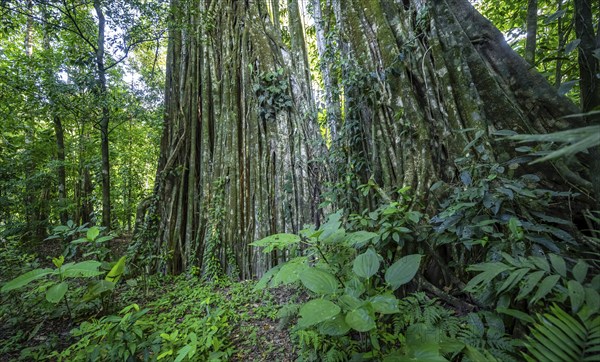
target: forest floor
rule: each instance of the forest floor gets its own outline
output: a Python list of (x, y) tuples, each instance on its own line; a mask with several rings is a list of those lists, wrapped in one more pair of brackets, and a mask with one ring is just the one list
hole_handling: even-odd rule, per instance
[[(121, 284), (110, 297), (109, 301), (103, 305), (97, 301), (84, 302), (80, 299), (86, 288), (85, 281), (74, 281), (69, 287), (71, 318), (63, 302), (55, 305), (46, 301), (43, 292), (47, 287), (43, 281), (8, 293), (0, 293), (0, 361), (13, 361), (58, 360), (59, 354), (80, 338), (74, 335), (84, 322), (103, 321), (103, 317), (111, 315), (121, 316), (120, 310), (126, 306), (136, 304), (149, 310), (146, 316), (154, 325), (148, 333), (171, 333), (178, 331), (182, 337), (193, 332), (200, 336), (214, 330), (210, 336), (216, 340), (210, 348), (226, 352), (228, 361), (295, 361), (296, 355), (288, 328), (290, 324), (281, 323), (278, 313), (281, 306), (305, 298), (293, 289), (285, 287), (253, 292), (255, 281), (234, 282), (227, 280), (207, 282), (194, 277), (168, 277), (154, 276), (130, 280)], [(62, 253), (49, 242), (35, 250), (38, 257), (34, 265), (41, 267), (51, 267), (51, 256)], [(117, 239), (110, 243), (115, 255), (122, 255), (127, 246), (127, 239)], [(7, 275), (0, 275), (0, 282), (8, 281)]]

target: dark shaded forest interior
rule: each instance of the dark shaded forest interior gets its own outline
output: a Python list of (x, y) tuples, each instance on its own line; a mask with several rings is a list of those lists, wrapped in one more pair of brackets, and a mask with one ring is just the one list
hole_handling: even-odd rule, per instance
[(15, 361), (600, 361), (600, 0), (525, 0), (506, 2), (491, 0), (160, 0), (21, 0), (0, 2), (0, 360)]

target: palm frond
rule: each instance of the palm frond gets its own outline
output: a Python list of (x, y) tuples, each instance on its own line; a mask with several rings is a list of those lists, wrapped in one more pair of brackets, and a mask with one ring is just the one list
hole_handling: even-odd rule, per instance
[(554, 142), (563, 144), (561, 147), (532, 162), (532, 164), (572, 155), (600, 145), (600, 125), (584, 127), (546, 134), (519, 134), (508, 137), (509, 139), (524, 142)]
[(564, 361), (600, 361), (600, 316), (588, 317), (572, 316), (554, 304), (548, 313), (538, 316), (538, 321), (533, 327), (525, 345), (529, 353), (523, 356), (529, 361), (553, 362)]

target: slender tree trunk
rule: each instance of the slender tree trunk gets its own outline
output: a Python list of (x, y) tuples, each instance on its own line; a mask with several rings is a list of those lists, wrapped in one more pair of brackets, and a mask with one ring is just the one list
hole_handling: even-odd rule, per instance
[(32, 57), (33, 47), (33, 0), (27, 0), (26, 6), (27, 10), (26, 30), (24, 43), (25, 53), (28, 57)]
[(58, 185), (59, 207), (61, 208), (60, 215), (60, 221), (64, 226), (68, 220), (68, 214), (65, 208), (67, 200), (66, 187), (65, 153), (64, 131), (60, 117), (56, 113), (53, 117), (57, 150), (57, 157), (58, 165), (57, 169)]
[[(566, 38), (563, 30), (564, 22), (563, 17), (560, 17), (557, 21), (557, 37), (558, 41), (557, 52), (559, 52), (564, 49), (565, 43)], [(555, 81), (554, 85), (556, 89), (560, 89), (559, 88), (562, 82), (562, 58), (558, 56), (556, 60), (555, 77)], [(557, 11), (562, 11), (563, 5), (563, 0), (557, 0)]]
[[(30, 118), (25, 133), (25, 143), (27, 147), (25, 164), (26, 176), (26, 185), (25, 208), (26, 220), (33, 239), (38, 240), (44, 239), (46, 235), (45, 227), (48, 220), (48, 211), (47, 207), (49, 195), (49, 191), (43, 183), (35, 180), (34, 176), (37, 171), (37, 167), (36, 156), (34, 151), (35, 129), (35, 120)], [(33, 0), (28, 0), (26, 4), (27, 10), (27, 15), (24, 45), (25, 54), (30, 61), (33, 55), (34, 15)]]
[[(25, 207), (26, 221), (31, 228), (36, 227), (38, 221), (36, 220), (35, 213), (36, 197), (34, 185), (32, 183), (31, 177), (35, 172), (35, 164), (32, 151), (34, 134), (33, 127), (33, 122), (29, 120), (25, 133), (25, 144), (27, 148), (25, 164), (26, 178), (25, 193)], [(28, 58), (32, 58), (33, 17), (33, 4), (31, 0), (28, 0), (26, 5), (28, 14), (26, 24), (26, 29), (24, 43), (25, 54)]]
[(102, 113), (99, 125), (101, 134), (101, 146), (102, 204), (102, 225), (108, 229), (111, 227), (111, 203), (110, 194), (111, 188), (110, 176), (109, 141), (109, 128), (110, 114), (108, 100), (105, 62), (105, 19), (100, 0), (94, 0), (94, 7), (98, 20), (98, 33), (96, 53), (97, 79), (97, 83)]
[(336, 79), (332, 73), (331, 65), (332, 63), (334, 50), (331, 42), (325, 35), (326, 30), (325, 26), (329, 19), (323, 17), (320, 0), (312, 0), (313, 15), (315, 23), (317, 49), (319, 54), (320, 62), (320, 66), (323, 82), (327, 115), (327, 123), (332, 139), (336, 139), (341, 117), (341, 111), (339, 107), (339, 98)]
[[(595, 56), (594, 51), (598, 52), (600, 48), (600, 20), (599, 23), (598, 33), (594, 35), (593, 13), (592, 0), (575, 0), (575, 28), (577, 36), (580, 41), (578, 49), (578, 59), (580, 71), (580, 94), (581, 104), (583, 112), (597, 111), (595, 114), (590, 114), (586, 116), (587, 122), (591, 125), (600, 125), (600, 119), (600, 82), (598, 75), (600, 71), (599, 59)], [(590, 157), (591, 161), (590, 170), (592, 180), (593, 189), (596, 201), (596, 209), (600, 211), (600, 147), (595, 147), (590, 150)], [(600, 7), (596, 0), (594, 9), (596, 14), (600, 11)]]
[(537, 22), (538, 0), (528, 0), (527, 19), (527, 34), (525, 51), (524, 58), (532, 67), (535, 66), (535, 58), (537, 35)]
[[(47, 64), (46, 79), (48, 92), (47, 95), (50, 102), (51, 111), (55, 134), (57, 151), (56, 156), (57, 164), (58, 198), (59, 216), (61, 224), (65, 225), (69, 219), (69, 216), (66, 207), (67, 202), (65, 158), (65, 150), (64, 131), (61, 119), (56, 104), (56, 88), (57, 84), (54, 80), (54, 73), (56, 69), (53, 63), (49, 67)], [(50, 40), (50, 30), (47, 25), (44, 30), (43, 47), (45, 52), (50, 55), (52, 51)], [(43, 16), (45, 24), (49, 24), (49, 15), (46, 7), (42, 7)]]
[(94, 218), (93, 212), (94, 213), (92, 201), (93, 184), (90, 173), (89, 166), (85, 163), (86, 159), (86, 149), (85, 145), (89, 142), (88, 136), (85, 125), (85, 121), (81, 121), (80, 124), (78, 146), (79, 151), (78, 160), (78, 177), (77, 184), (75, 188), (75, 195), (74, 200), (76, 207), (74, 221), (80, 225), (91, 223)]

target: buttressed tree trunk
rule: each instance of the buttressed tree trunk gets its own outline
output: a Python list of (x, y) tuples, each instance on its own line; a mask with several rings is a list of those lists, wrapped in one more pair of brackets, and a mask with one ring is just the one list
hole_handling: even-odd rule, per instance
[[(153, 250), (166, 256), (155, 267), (162, 271), (177, 273), (195, 267), (208, 276), (225, 273), (249, 277), (276, 260), (258, 260), (248, 244), (257, 238), (277, 232), (296, 232), (310, 219), (320, 197), (314, 195), (316, 178), (314, 169), (307, 165), (308, 154), (312, 152), (308, 141), (315, 132), (315, 109), (310, 92), (306, 53), (300, 19), (290, 19), (290, 26), (301, 26), (291, 30), (291, 51), (284, 45), (279, 28), (278, 7), (276, 3), (264, 0), (250, 2), (233, 0), (211, 1), (172, 1), (173, 16), (169, 39), (166, 93), (166, 112), (156, 184), (154, 205), (149, 208), (150, 220), (147, 229), (152, 230)], [(298, 3), (290, 0), (288, 10), (298, 12)]]
[[(467, 0), (409, 1), (332, 0), (339, 9), (339, 43), (348, 45), (339, 57), (346, 68), (342, 84), (345, 101), (345, 118), (346, 138), (359, 135), (360, 143), (350, 144), (350, 156), (361, 159), (361, 180), (373, 177), (380, 186), (411, 186), (416, 195), (425, 198), (432, 183), (438, 180), (451, 181), (456, 180), (456, 169), (453, 163), (480, 130), (487, 145), (494, 140), (488, 135), (497, 130), (511, 130), (521, 133), (542, 133), (571, 126), (561, 117), (581, 111), (549, 85), (547, 81), (510, 48), (499, 31), (472, 7)], [(570, 182), (580, 187), (589, 187), (589, 182), (559, 163), (558, 167)], [(492, 157), (507, 161), (509, 150), (496, 147), (490, 149)], [(578, 123), (581, 119), (571, 118), (569, 122)], [(549, 170), (548, 175), (557, 174), (556, 170)], [(471, 128), (473, 132), (457, 132)]]
[[(147, 227), (152, 237), (154, 253), (162, 253), (170, 262), (157, 265), (173, 273), (196, 266), (208, 274), (238, 270), (243, 278), (258, 272), (260, 261), (249, 249), (248, 243), (267, 234), (297, 231), (305, 221), (318, 221), (315, 211), (322, 171), (312, 161), (315, 155), (324, 156), (310, 91), (306, 55), (297, 1), (287, 1), (288, 44), (282, 40), (278, 1), (173, 1), (175, 27), (171, 28), (167, 67), (166, 114), (156, 186), (156, 195)], [(457, 178), (454, 161), (478, 133), (493, 158), (508, 159), (501, 147), (490, 147), (492, 131), (508, 128), (521, 133), (541, 133), (570, 126), (560, 117), (580, 111), (563, 97), (506, 44), (501, 33), (465, 0), (333, 0), (326, 2), (311, 1), (327, 16), (330, 29), (338, 35), (328, 45), (337, 47), (322, 68), (331, 70), (329, 85), (340, 87), (329, 91), (329, 104), (340, 93), (338, 130), (329, 152), (330, 180), (344, 185), (350, 202), (336, 204), (358, 212), (363, 205), (354, 186), (372, 179), (385, 189), (410, 186), (425, 206), (430, 185), (437, 180), (452, 182)], [(558, 164), (570, 182), (588, 188), (589, 182)]]

